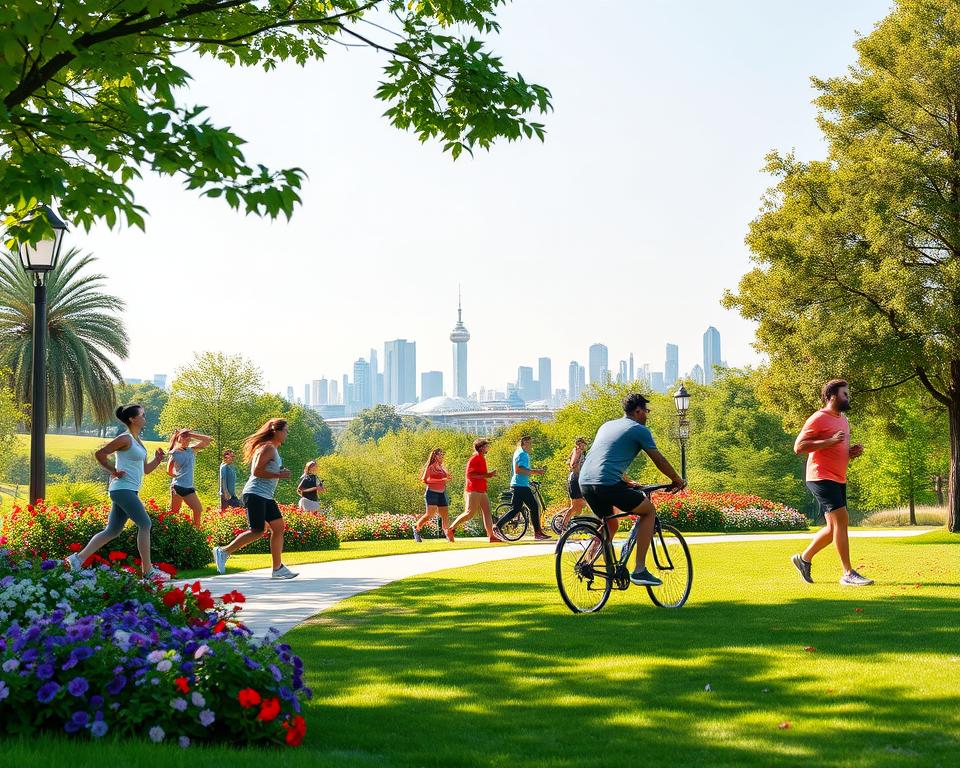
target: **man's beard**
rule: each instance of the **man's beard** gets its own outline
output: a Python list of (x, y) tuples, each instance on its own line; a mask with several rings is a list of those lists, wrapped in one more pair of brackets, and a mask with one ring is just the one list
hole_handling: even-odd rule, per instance
[(845, 400), (839, 402), (837, 407), (839, 412), (846, 412), (850, 410), (850, 404), (849, 400)]

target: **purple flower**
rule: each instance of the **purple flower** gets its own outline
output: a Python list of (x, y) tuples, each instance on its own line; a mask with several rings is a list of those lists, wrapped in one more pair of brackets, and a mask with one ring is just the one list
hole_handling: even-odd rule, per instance
[(88, 681), (82, 677), (75, 677), (67, 684), (67, 689), (70, 694), (76, 697), (82, 696), (89, 688)]
[(281, 682), (283, 676), (281, 671), (275, 664), (270, 664), (268, 668), (274, 678), (275, 682)]
[(296, 698), (293, 692), (288, 686), (279, 686), (278, 693), (281, 699), (288, 701), (292, 701)]
[(91, 727), (91, 735), (95, 738), (101, 738), (108, 732), (108, 724), (103, 720), (96, 720)]
[(50, 681), (41, 686), (37, 693), (37, 699), (41, 704), (46, 704), (53, 700), (53, 699), (61, 688), (56, 682)]
[(165, 733), (162, 727), (158, 726), (155, 726), (150, 729), (148, 733), (149, 737), (152, 741), (156, 743), (160, 743), (165, 737)]
[(81, 728), (86, 727), (89, 721), (89, 714), (85, 711), (75, 711), (71, 717), (70, 722)]
[(258, 670), (262, 669), (262, 665), (249, 657), (244, 655), (244, 661), (247, 667), (252, 670)]
[(199, 715), (199, 722), (205, 727), (209, 727), (215, 720), (215, 715), (213, 711), (207, 709), (201, 711)]
[(95, 709), (99, 708), (103, 705), (104, 701), (103, 696), (95, 695), (90, 697), (89, 702), (91, 707)]
[(123, 675), (117, 675), (107, 686), (107, 693), (114, 696), (120, 693), (127, 684), (127, 678)]
[(36, 676), (41, 680), (48, 680), (53, 677), (55, 671), (53, 665), (48, 663), (44, 663), (37, 666), (35, 672)]
[(3, 672), (12, 672), (17, 670), (20, 666), (20, 662), (16, 659), (9, 659), (3, 663), (2, 668)]
[(180, 736), (178, 740), (179, 746), (184, 749), (190, 747), (190, 741), (189, 737), (185, 736)]
[(4, 681), (0, 680), (0, 702), (8, 698), (10, 691), (7, 685)]
[(186, 700), (180, 697), (172, 699), (169, 703), (171, 708), (179, 712), (183, 712), (187, 710), (188, 704)]

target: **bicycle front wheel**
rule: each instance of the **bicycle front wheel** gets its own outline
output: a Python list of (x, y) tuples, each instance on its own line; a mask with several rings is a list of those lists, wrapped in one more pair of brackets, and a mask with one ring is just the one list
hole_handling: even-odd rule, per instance
[(648, 567), (654, 575), (661, 579), (663, 583), (660, 587), (646, 587), (652, 603), (660, 607), (680, 608), (688, 598), (692, 587), (693, 575), (693, 565), (688, 546), (681, 534), (676, 528), (663, 524), (660, 531), (654, 534), (647, 560)]
[[(513, 542), (520, 540), (526, 532), (528, 527), (527, 515), (525, 509), (512, 520), (503, 525), (498, 524), (498, 527), (504, 539), (508, 541)], [(496, 518), (498, 521), (511, 510), (511, 505), (507, 504), (502, 504), (496, 508)]]
[(563, 523), (565, 515), (562, 511), (552, 516), (550, 520), (550, 527), (557, 536), (562, 535), (564, 528)]
[(570, 526), (561, 536), (556, 546), (556, 576), (559, 591), (564, 602), (574, 613), (589, 613), (599, 611), (607, 601), (612, 587), (612, 566), (608, 559), (608, 549), (605, 545), (598, 527), (582, 523)]

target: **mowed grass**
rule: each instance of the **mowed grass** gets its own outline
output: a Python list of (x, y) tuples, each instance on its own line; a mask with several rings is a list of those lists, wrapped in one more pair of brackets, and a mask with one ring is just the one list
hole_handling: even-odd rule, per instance
[(956, 629), (960, 613), (960, 537), (937, 532), (914, 539), (854, 540), (855, 565), (881, 582), (873, 588), (846, 590), (838, 586), (839, 566), (829, 550), (815, 560), (816, 585), (802, 584), (788, 559), (798, 542), (780, 541), (694, 545), (695, 583), (690, 603), (675, 612), (652, 607), (643, 589), (615, 592), (601, 614), (575, 617), (559, 603), (550, 556), (480, 565), (405, 580), (348, 600), (286, 636), (304, 658), (315, 697), (307, 708), (308, 736), (300, 750), (178, 749), (138, 742), (71, 743), (64, 739), (8, 740), (0, 745), (11, 765), (92, 767), (115, 763), (160, 766), (232, 765), (327, 766), (463, 766), (467, 767), (657, 765), (680, 766), (953, 766), (960, 746), (960, 644)]
[[(103, 438), (87, 436), (55, 434), (46, 434), (45, 439), (45, 450), (47, 455), (56, 457), (68, 462), (77, 456), (85, 454), (89, 455), (108, 442), (112, 437)], [(16, 436), (19, 451), (29, 454), (30, 446), (30, 435), (21, 434)], [(144, 441), (145, 446), (151, 452), (158, 447), (167, 448), (168, 442)]]

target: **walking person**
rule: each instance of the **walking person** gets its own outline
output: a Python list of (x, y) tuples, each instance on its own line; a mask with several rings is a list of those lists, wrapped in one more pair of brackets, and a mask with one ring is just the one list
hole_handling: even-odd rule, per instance
[(804, 552), (793, 556), (791, 560), (806, 582), (812, 583), (811, 564), (814, 556), (833, 542), (839, 555), (843, 570), (839, 583), (848, 586), (869, 586), (874, 581), (864, 577), (852, 568), (849, 551), (846, 475), (850, 460), (861, 456), (864, 449), (861, 444), (850, 445), (849, 422), (844, 414), (850, 409), (850, 399), (847, 381), (835, 378), (823, 385), (820, 395), (825, 406), (808, 418), (796, 440), (794, 449), (797, 454), (807, 454), (805, 479), (807, 488), (811, 491), (825, 517), (826, 526), (816, 533)]
[(278, 481), (290, 477), (290, 470), (282, 467), (282, 460), (278, 450), (287, 437), (287, 422), (283, 419), (270, 419), (244, 442), (243, 459), (251, 464), (250, 475), (242, 491), (242, 500), (247, 513), (248, 530), (241, 533), (226, 546), (213, 548), (213, 556), (218, 572), (224, 573), (229, 556), (260, 538), (268, 525), (270, 530), (270, 550), (272, 558), (272, 579), (290, 579), (299, 575), (287, 568), (282, 562), (285, 523), (274, 497)]
[(495, 530), (498, 534), (503, 526), (521, 513), (524, 505), (529, 511), (534, 530), (534, 539), (539, 540), (552, 540), (542, 529), (540, 509), (535, 495), (530, 487), (530, 480), (531, 476), (544, 474), (546, 470), (542, 468), (532, 468), (529, 454), (529, 450), (532, 444), (532, 438), (528, 435), (524, 435), (520, 440), (512, 458), (513, 473), (511, 479), (512, 500), (511, 509), (495, 523)]
[(489, 543), (500, 543), (504, 541), (496, 534), (492, 519), (489, 500), (487, 494), (487, 481), (497, 475), (496, 470), (488, 470), (485, 455), (489, 449), (489, 441), (483, 438), (478, 438), (474, 443), (474, 452), (467, 464), (465, 472), (465, 491), (464, 495), (465, 511), (452, 522), (447, 534), (448, 540), (453, 541), (455, 529), (479, 512), (482, 516)]
[(454, 542), (454, 533), (449, 525), (448, 514), (449, 502), (446, 485), (451, 476), (443, 463), (444, 451), (440, 448), (435, 448), (431, 453), (419, 479), (426, 484), (425, 499), (425, 511), (413, 526), (413, 537), (418, 543), (422, 541), (420, 531), (425, 524), (435, 516), (439, 515), (444, 533), (449, 541)]
[(616, 534), (619, 519), (610, 519), (617, 509), (640, 518), (637, 540), (635, 568), (629, 578), (633, 584), (656, 587), (663, 582), (646, 568), (645, 560), (655, 529), (656, 509), (650, 498), (634, 482), (627, 479), (625, 473), (640, 451), (644, 451), (658, 469), (672, 481), (670, 492), (682, 489), (687, 484), (657, 448), (651, 431), (646, 425), (649, 409), (647, 400), (642, 394), (632, 393), (623, 400), (624, 417), (606, 422), (600, 427), (580, 470), (579, 482), (584, 498), (595, 514), (606, 522), (610, 538)]
[(315, 461), (311, 460), (306, 463), (303, 474), (298, 483), (297, 492), (300, 497), (298, 504), (298, 508), (304, 511), (316, 511), (320, 509), (318, 494), (324, 492), (323, 481), (318, 479), (316, 475), (317, 466)]
[(568, 460), (568, 467), (569, 471), (567, 482), (569, 505), (562, 513), (562, 519), (559, 533), (566, 528), (571, 518), (581, 513), (586, 505), (579, 484), (579, 474), (586, 457), (587, 440), (583, 437), (577, 437), (575, 445)]
[[(111, 507), (106, 528), (93, 536), (81, 551), (67, 557), (66, 562), (71, 570), (80, 570), (84, 562), (102, 547), (120, 534), (127, 520), (132, 520), (137, 527), (137, 545), (144, 577), (153, 580), (165, 580), (170, 577), (151, 563), (151, 519), (138, 495), (144, 476), (158, 467), (165, 455), (163, 449), (156, 449), (153, 460), (147, 460), (148, 453), (139, 435), (147, 422), (143, 407), (137, 403), (116, 408), (116, 417), (127, 429), (94, 453), (97, 462), (110, 473), (109, 492)], [(115, 455), (114, 465), (107, 460), (111, 455)]]
[(233, 508), (242, 507), (242, 504), (237, 497), (235, 488), (236, 484), (236, 469), (233, 465), (235, 458), (235, 452), (231, 449), (225, 449), (222, 455), (222, 462), (219, 468), (219, 487), (220, 509), (224, 510), (228, 508)]
[(201, 521), (202, 505), (196, 492), (194, 476), (197, 451), (207, 447), (212, 441), (211, 437), (184, 429), (175, 430), (171, 438), (168, 454), (167, 472), (172, 477), (170, 505), (169, 509), (172, 514), (178, 513), (184, 501), (192, 511), (194, 525), (199, 527)]

